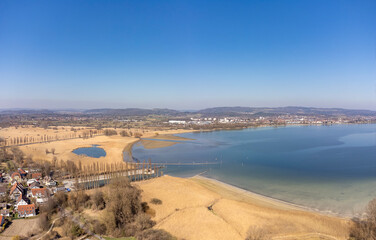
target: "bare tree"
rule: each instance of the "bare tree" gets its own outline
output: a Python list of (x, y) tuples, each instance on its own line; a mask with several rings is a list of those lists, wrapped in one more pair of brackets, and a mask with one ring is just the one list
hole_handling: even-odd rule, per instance
[(135, 139), (136, 138), (141, 138), (143, 136), (142, 133), (136, 132), (134, 134)]
[(120, 135), (123, 137), (129, 137), (129, 133), (127, 131), (123, 130), (120, 132)]
[(372, 199), (369, 203), (366, 209), (366, 216), (364, 219), (360, 219), (354, 220), (354, 224), (350, 230), (350, 239), (353, 240), (371, 240), (376, 239), (376, 199)]

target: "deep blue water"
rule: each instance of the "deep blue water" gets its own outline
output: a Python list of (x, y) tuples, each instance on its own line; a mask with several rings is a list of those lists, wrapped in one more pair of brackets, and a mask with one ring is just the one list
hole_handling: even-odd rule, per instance
[(89, 157), (98, 158), (106, 156), (106, 154), (105, 149), (97, 147), (100, 145), (92, 145), (92, 147), (78, 148), (72, 151), (74, 153), (78, 155), (85, 155)]
[(204, 175), (254, 192), (282, 200), (324, 211), (329, 211), (346, 215), (353, 215), (363, 211), (364, 207), (368, 201), (376, 197), (376, 124), (362, 125), (306, 126), (293, 126), (277, 128), (266, 128), (179, 134), (179, 136), (195, 139), (186, 143), (180, 143), (169, 147), (156, 149), (145, 149), (139, 144), (133, 147), (133, 156), (141, 160), (151, 158), (153, 162), (188, 162), (221, 161), (221, 164), (206, 166), (169, 166), (165, 169), (165, 173), (176, 176), (187, 177), (206, 171)]

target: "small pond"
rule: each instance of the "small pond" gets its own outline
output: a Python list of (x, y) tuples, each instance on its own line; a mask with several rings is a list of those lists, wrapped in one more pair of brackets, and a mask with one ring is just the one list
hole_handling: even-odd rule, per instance
[(78, 148), (72, 151), (74, 153), (78, 155), (85, 155), (89, 157), (98, 158), (106, 156), (106, 151), (102, 148), (97, 147), (100, 145), (92, 145), (92, 147), (90, 147)]

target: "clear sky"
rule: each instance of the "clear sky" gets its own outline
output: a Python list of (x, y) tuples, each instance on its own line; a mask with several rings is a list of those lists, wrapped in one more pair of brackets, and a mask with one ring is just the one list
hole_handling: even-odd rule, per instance
[(0, 108), (94, 108), (103, 107), (122, 108), (128, 107), (194, 109), (218, 106), (301, 106), (376, 109), (376, 1), (314, 0), (210, 1), (199, 0), (179, 1), (117, 1), (83, 1), (79, 0), (65, 1), (23, 1), (5, 0), (0, 2)]

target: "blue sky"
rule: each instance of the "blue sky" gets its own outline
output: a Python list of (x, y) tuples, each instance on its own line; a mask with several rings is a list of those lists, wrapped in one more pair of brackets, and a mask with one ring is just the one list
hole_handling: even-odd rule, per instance
[(53, 108), (142, 107), (146, 108), (163, 107), (178, 109), (196, 109), (218, 106), (302, 106), (376, 109), (376, 1), (326, 1), (304, 1), (219, 1), (115, 1), (20, 1), (0, 1), (0, 108)]

